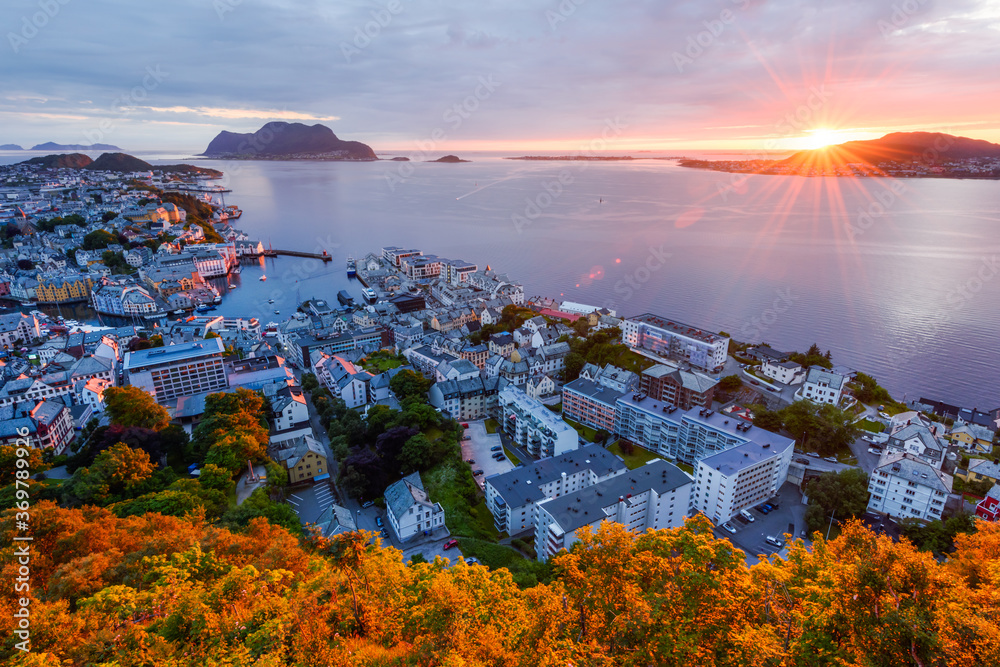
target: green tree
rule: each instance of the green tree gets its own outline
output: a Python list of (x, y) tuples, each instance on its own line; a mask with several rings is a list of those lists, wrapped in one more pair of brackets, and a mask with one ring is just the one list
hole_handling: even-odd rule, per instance
[(390, 388), (400, 402), (404, 402), (408, 399), (413, 398), (424, 400), (428, 391), (433, 383), (433, 381), (424, 377), (419, 373), (409, 370), (402, 370), (393, 377), (390, 382)]
[(824, 530), (832, 517), (840, 522), (863, 515), (867, 508), (869, 495), (867, 475), (861, 469), (851, 468), (838, 473), (828, 472), (815, 479), (809, 481), (806, 485), (804, 491), (809, 500), (806, 516), (806, 523), (811, 531)]
[(580, 354), (576, 352), (571, 352), (564, 358), (564, 365), (563, 376), (565, 381), (569, 382), (577, 379), (586, 363), (586, 359)]
[(111, 422), (124, 427), (139, 427), (159, 431), (167, 427), (170, 421), (170, 416), (166, 409), (156, 403), (155, 399), (141, 388), (132, 386), (110, 387), (105, 392), (106, 411)]
[(84, 238), (82, 244), (83, 249), (88, 250), (95, 250), (107, 248), (108, 245), (118, 242), (116, 236), (104, 230), (99, 229), (89, 233)]
[[(17, 470), (26, 470), (29, 476), (48, 470), (50, 466), (43, 461), (43, 451), (33, 447), (18, 447), (14, 445), (0, 446), (0, 486), (5, 486), (14, 483)], [(23, 450), (24, 456), (19, 456), (19, 450)], [(17, 465), (22, 459), (25, 464)]]
[(297, 535), (302, 533), (301, 523), (297, 514), (289, 505), (272, 500), (265, 489), (259, 488), (252, 493), (243, 503), (229, 511), (222, 518), (221, 524), (232, 529), (241, 529), (246, 527), (254, 518), (263, 517), (273, 524), (284, 528)]
[(720, 379), (718, 386), (721, 390), (728, 392), (734, 392), (740, 390), (742, 386), (742, 381), (739, 376), (734, 374), (734, 375), (725, 376)]

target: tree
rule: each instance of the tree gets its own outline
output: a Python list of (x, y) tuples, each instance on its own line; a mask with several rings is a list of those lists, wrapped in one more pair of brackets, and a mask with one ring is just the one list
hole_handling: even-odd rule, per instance
[(721, 390), (728, 392), (734, 392), (740, 390), (742, 387), (742, 379), (737, 375), (730, 375), (721, 378), (718, 385)]
[(123, 443), (118, 443), (98, 454), (90, 468), (80, 468), (74, 474), (73, 478), (64, 484), (65, 496), (70, 503), (74, 501), (103, 505), (125, 497), (133, 497), (153, 475), (154, 467), (147, 453), (140, 449), (133, 449)]
[(811, 480), (805, 486), (804, 493), (810, 499), (806, 514), (806, 521), (811, 531), (824, 530), (832, 517), (842, 522), (863, 515), (867, 508), (869, 495), (867, 475), (860, 469), (853, 468), (837, 473), (823, 473), (819, 478)]
[(401, 403), (410, 398), (425, 399), (427, 393), (434, 381), (423, 377), (420, 373), (409, 370), (402, 370), (390, 379), (390, 388), (397, 398)]
[(104, 230), (99, 229), (87, 234), (84, 238), (81, 247), (86, 250), (97, 250), (107, 248), (108, 245), (118, 242), (116, 236)]
[(34, 262), (29, 259), (24, 258), (17, 260), (17, 265), (18, 269), (25, 270), (31, 270), (35, 268)]
[(586, 363), (586, 359), (580, 354), (576, 352), (571, 352), (564, 358), (564, 367), (563, 374), (565, 381), (569, 382), (577, 379)]
[[(15, 445), (0, 446), (0, 486), (5, 486), (14, 483), (17, 470), (26, 470), (29, 476), (48, 470), (50, 466), (43, 461), (43, 451), (33, 447), (19, 447)], [(18, 461), (25, 461), (19, 466)], [(24, 456), (19, 456), (19, 453), (24, 453)]]
[(904, 519), (899, 522), (902, 535), (909, 539), (918, 549), (944, 555), (954, 549), (955, 538), (960, 534), (976, 533), (976, 522), (973, 515), (966, 513), (961, 513), (943, 520), (933, 520), (926, 524), (918, 519)]
[(156, 403), (152, 396), (137, 386), (125, 386), (123, 387), (109, 387), (105, 392), (106, 411), (112, 423), (127, 427), (132, 426), (150, 429), (156, 431), (162, 430), (169, 425), (170, 417), (166, 409)]
[(754, 406), (753, 411), (753, 424), (765, 430), (775, 432), (779, 432), (783, 426), (783, 422), (779, 413), (768, 410), (762, 406)]
[(274, 525), (283, 527), (293, 534), (298, 534), (302, 532), (301, 523), (297, 514), (288, 504), (276, 502), (270, 499), (265, 489), (259, 488), (237, 507), (227, 512), (222, 518), (222, 524), (232, 529), (239, 529), (247, 527), (255, 518), (262, 517)]

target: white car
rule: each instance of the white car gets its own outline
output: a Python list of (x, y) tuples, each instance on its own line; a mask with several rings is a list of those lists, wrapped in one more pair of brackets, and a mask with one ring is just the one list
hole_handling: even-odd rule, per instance
[(722, 528), (728, 532), (732, 534), (734, 534), (737, 532), (736, 528), (727, 522), (727, 523), (722, 524)]
[(882, 450), (873, 447), (869, 447), (867, 451), (871, 454), (878, 455), (880, 456), (882, 454)]
[(784, 546), (784, 541), (776, 537), (772, 536), (767, 536), (765, 539), (767, 543), (773, 546), (780, 548)]
[(740, 510), (739, 514), (745, 519), (750, 522), (754, 522), (756, 520), (751, 513), (744, 509), (745, 510)]

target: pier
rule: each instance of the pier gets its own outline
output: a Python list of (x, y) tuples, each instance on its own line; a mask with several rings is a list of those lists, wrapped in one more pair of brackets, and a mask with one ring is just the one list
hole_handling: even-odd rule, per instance
[(317, 253), (298, 251), (267, 248), (263, 251), (263, 256), (269, 257), (286, 256), (302, 257), (322, 260), (324, 262), (332, 261), (332, 257), (325, 250), (321, 253)]

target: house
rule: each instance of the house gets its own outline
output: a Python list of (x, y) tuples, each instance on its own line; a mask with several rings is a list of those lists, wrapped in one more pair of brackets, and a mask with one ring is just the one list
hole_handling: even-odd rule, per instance
[(5, 348), (11, 347), (17, 341), (30, 342), (41, 336), (37, 320), (34, 315), (29, 315), (19, 312), (0, 314), (0, 343)]
[(538, 332), (540, 330), (544, 329), (548, 326), (546, 320), (540, 316), (535, 316), (525, 321), (522, 326), (533, 334)]
[(710, 408), (714, 399), (715, 389), (719, 381), (697, 371), (680, 369), (677, 365), (660, 363), (641, 372), (639, 392), (660, 401), (671, 404), (685, 410), (695, 407)]
[(765, 358), (760, 370), (763, 375), (783, 384), (794, 384), (800, 381), (800, 377), (803, 369), (801, 365), (796, 362), (788, 360), (780, 361)]
[(38, 401), (28, 400), (0, 407), (0, 444), (13, 445), (20, 439), (26, 439), (29, 447), (40, 449), (53, 448), (55, 455), (64, 453), (67, 445), (75, 438), (74, 424), (70, 409), (58, 399), (43, 399)]
[(491, 335), (488, 345), (488, 349), (491, 354), (500, 356), (508, 359), (515, 349), (514, 336), (508, 332), (503, 332)]
[(282, 442), (279, 448), (274, 451), (272, 458), (277, 462), (282, 463), (286, 466), (291, 484), (328, 479), (329, 473), (326, 456), (323, 446), (310, 435), (303, 435), (296, 438)]
[(986, 480), (990, 480), (995, 484), (1000, 481), (1000, 460), (976, 459), (972, 459), (969, 463), (968, 469), (964, 474), (956, 473), (968, 482), (978, 482)]
[(445, 513), (440, 503), (432, 502), (424, 488), (419, 473), (415, 472), (389, 486), (384, 493), (388, 520), (399, 541), (406, 541), (425, 532), (445, 528)]
[(514, 342), (518, 348), (522, 348), (531, 347), (531, 339), (535, 332), (532, 330), (525, 327), (520, 327), (513, 332)]
[(975, 513), (978, 518), (989, 521), (994, 522), (1000, 519), (1000, 484), (994, 484), (987, 494), (977, 505)]
[(803, 386), (795, 394), (796, 399), (805, 399), (815, 403), (821, 404), (825, 403), (838, 405), (840, 401), (845, 382), (845, 377), (841, 375), (818, 366), (811, 366)]
[(885, 451), (870, 478), (869, 485), (870, 499), (868, 505), (870, 511), (887, 514), (895, 518), (915, 518), (929, 521), (941, 518), (948, 496), (952, 491), (953, 477), (943, 472), (923, 459), (911, 454)]
[(354, 513), (349, 509), (336, 504), (330, 504), (321, 513), (317, 519), (313, 523), (319, 530), (320, 534), (324, 537), (328, 538), (357, 530)]
[(908, 454), (922, 459), (936, 468), (941, 468), (947, 448), (947, 443), (942, 439), (938, 437), (927, 427), (921, 423), (905, 425), (892, 433), (885, 445), (885, 453)]
[(538, 399), (555, 393), (555, 384), (553, 380), (546, 375), (535, 375), (530, 378), (525, 386), (524, 390), (527, 395), (532, 398)]
[(503, 377), (481, 378), (477, 374), (474, 378), (441, 381), (432, 385), (428, 393), (429, 403), (436, 408), (447, 413), (454, 419), (466, 420), (483, 418), (493, 413), (498, 403), (497, 397), (500, 390), (507, 386), (507, 381)]
[(471, 379), (479, 376), (479, 369), (471, 362), (467, 360), (459, 358), (451, 361), (442, 361), (437, 367), (435, 371), (435, 376), (438, 382), (449, 380), (460, 380)]
[(342, 398), (349, 408), (355, 408), (367, 404), (369, 395), (368, 384), (372, 379), (372, 375), (356, 366), (342, 356), (321, 354), (319, 361), (314, 364), (314, 370), (321, 383), (330, 390), (333, 395)]
[(275, 394), (271, 401), (273, 417), (273, 427), (270, 438), (270, 443), (278, 443), (288, 441), (306, 435), (312, 435), (312, 431), (308, 407), (303, 394), (300, 388), (286, 385)]
[(987, 428), (976, 424), (959, 424), (954, 427), (946, 437), (953, 443), (959, 447), (968, 451), (980, 453), (989, 453), (992, 451), (994, 434)]
[(509, 385), (499, 392), (498, 408), (500, 416), (500, 427), (516, 445), (524, 447), (529, 454), (537, 458), (558, 456), (579, 447), (579, 435), (568, 424), (536, 399), (528, 396), (524, 391), (513, 385)]

